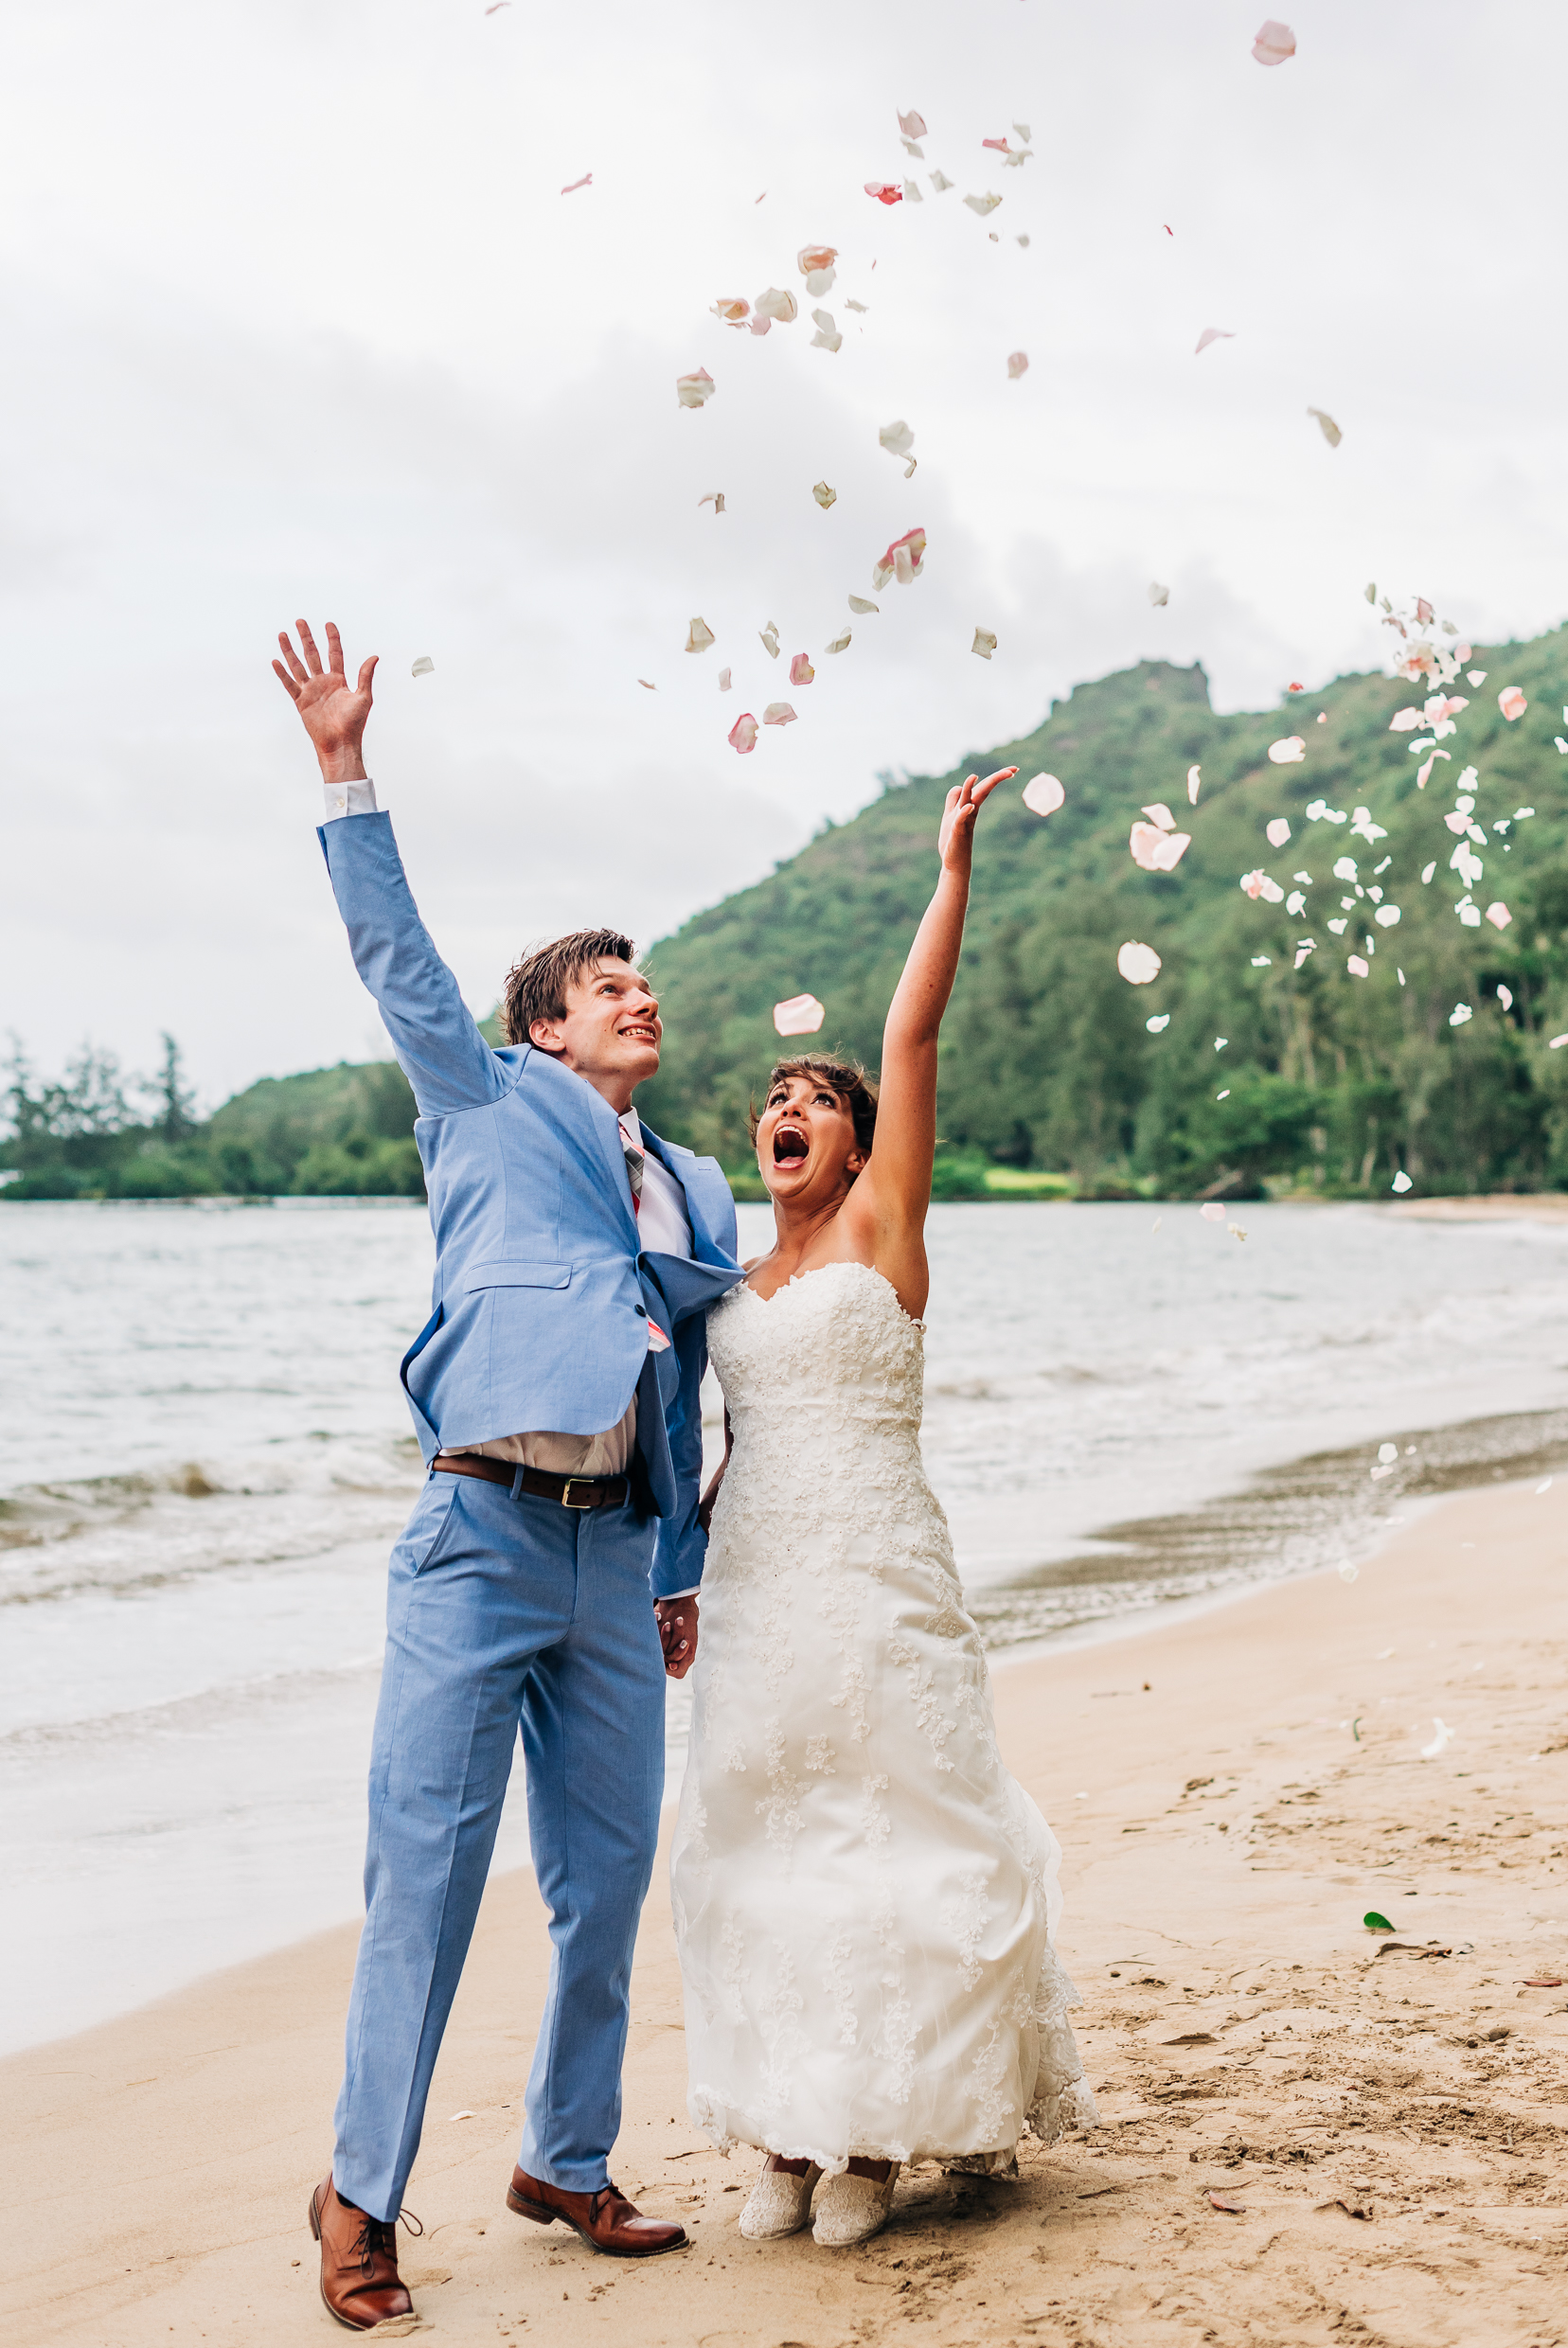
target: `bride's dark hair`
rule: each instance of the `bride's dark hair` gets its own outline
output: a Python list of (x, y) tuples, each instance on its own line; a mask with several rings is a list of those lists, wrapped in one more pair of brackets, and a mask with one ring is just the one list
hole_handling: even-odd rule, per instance
[[(844, 1100), (851, 1114), (857, 1146), (869, 1156), (873, 1145), (878, 1105), (878, 1083), (857, 1060), (846, 1060), (826, 1055), (809, 1054), (777, 1060), (772, 1068), (765, 1091), (765, 1098), (779, 1081), (793, 1076), (819, 1080)], [(754, 1099), (748, 1102), (749, 1132), (755, 1146), (761, 1114)]]

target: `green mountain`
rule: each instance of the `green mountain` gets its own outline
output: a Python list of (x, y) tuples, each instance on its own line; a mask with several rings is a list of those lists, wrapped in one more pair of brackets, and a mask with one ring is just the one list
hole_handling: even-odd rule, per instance
[[(650, 955), (668, 1032), (661, 1076), (638, 1095), (651, 1123), (735, 1165), (746, 1162), (746, 1105), (779, 1047), (770, 1025), (774, 1001), (809, 989), (827, 1006), (820, 1044), (844, 1047), (875, 1067), (884, 1009), (935, 876), (935, 838), (945, 792), (966, 773), (1011, 763), (1061, 779), (1066, 805), (1043, 822), (1006, 785), (980, 818), (969, 933), (941, 1050), (940, 1131), (958, 1156), (1062, 1172), (1086, 1194), (1141, 1188), (1245, 1196), (1269, 1180), (1335, 1191), (1383, 1190), (1400, 1166), (1428, 1189), (1568, 1183), (1568, 1068), (1547, 1041), (1568, 1020), (1568, 808), (1552, 725), (1568, 693), (1568, 631), (1531, 642), (1473, 650), (1471, 666), (1487, 669), (1425, 791), (1393, 715), (1424, 693), (1375, 674), (1350, 676), (1266, 714), (1216, 715), (1203, 672), (1151, 662), (1076, 689), (1031, 736), (969, 756), (947, 774), (894, 785), (847, 825), (829, 827), (767, 880), (693, 918)], [(1480, 768), (1475, 815), (1489, 830), (1477, 902), (1506, 899), (1514, 917), (1506, 930), (1461, 925), (1447, 814), (1467, 764)], [(1127, 836), (1144, 805), (1164, 801), (1193, 840), (1175, 872), (1150, 875), (1132, 864)], [(1290, 890), (1293, 872), (1311, 873), (1303, 915), (1247, 898), (1238, 881), (1258, 865)], [(1346, 854), (1401, 912), (1398, 927), (1368, 926), (1371, 905), (1330, 869)], [(1164, 966), (1152, 986), (1131, 987), (1116, 970), (1117, 947), (1131, 938), (1154, 947)], [(1269, 744), (1298, 732), (1307, 745), (1301, 764), (1271, 764)], [(1507, 724), (1495, 697), (1508, 684), (1524, 689), (1528, 715)], [(1371, 844), (1351, 831), (1362, 806), (1387, 836)], [(1271, 849), (1263, 826), (1283, 815), (1291, 844)], [(1346, 821), (1308, 820), (1306, 808), (1323, 799)], [(1200, 804), (1189, 809), (1185, 776), (1201, 764)], [(1369, 960), (1367, 979), (1346, 974), (1348, 952)], [(1317, 948), (1296, 970), (1297, 941), (1311, 936)]]
[[(884, 1010), (935, 879), (935, 836), (946, 790), (965, 774), (1008, 763), (1060, 778), (1066, 804), (1043, 822), (1006, 785), (981, 816), (969, 934), (942, 1045), (938, 1195), (1011, 1191), (1246, 1196), (1270, 1188), (1383, 1194), (1399, 1168), (1428, 1191), (1568, 1185), (1568, 1054), (1550, 1047), (1568, 1023), (1568, 797), (1553, 727), (1568, 694), (1568, 629), (1527, 643), (1475, 649), (1470, 665), (1485, 671), (1422, 792), (1409, 734), (1390, 732), (1390, 718), (1425, 693), (1376, 674), (1351, 675), (1266, 713), (1216, 715), (1203, 670), (1151, 662), (1075, 689), (1031, 736), (971, 755), (944, 776), (913, 776), (656, 947), (649, 960), (668, 1025), (663, 1069), (638, 1097), (650, 1124), (746, 1173), (746, 1110), (778, 1051), (772, 1005), (809, 989), (828, 1010), (818, 1043), (877, 1062)], [(0, 1197), (420, 1193), (411, 1095), (395, 1064), (345, 1065), (250, 1086), (201, 1128), (188, 1120), (171, 1043), (153, 1117), (137, 1123), (106, 1057), (84, 1054), (62, 1083), (39, 1088), (14, 1059)], [(1475, 766), (1473, 821), (1487, 832), (1474, 903), (1506, 902), (1508, 926), (1461, 922), (1451, 815), (1462, 772)], [(1164, 802), (1192, 840), (1175, 871), (1150, 875), (1131, 863), (1127, 834), (1145, 806)], [(1117, 973), (1116, 952), (1130, 938), (1155, 948), (1164, 967), (1151, 986), (1132, 987)], [(1257, 868), (1307, 898), (1301, 913), (1242, 894), (1239, 877)], [(1269, 744), (1290, 734), (1305, 740), (1301, 763), (1271, 764)], [(1507, 723), (1496, 695), (1519, 685), (1529, 710)], [(1397, 925), (1372, 921), (1371, 887), (1400, 913)], [(1263, 827), (1284, 816), (1291, 842), (1271, 849)], [(1199, 804), (1188, 807), (1186, 774), (1202, 767)]]

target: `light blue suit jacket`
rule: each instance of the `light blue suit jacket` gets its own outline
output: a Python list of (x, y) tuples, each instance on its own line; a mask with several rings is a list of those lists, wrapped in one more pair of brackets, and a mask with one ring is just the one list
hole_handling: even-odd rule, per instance
[[(707, 1539), (696, 1521), (702, 1462), (701, 1402), (707, 1307), (740, 1279), (734, 1202), (718, 1163), (662, 1141), (643, 1126), (644, 1141), (683, 1188), (694, 1243), (691, 1260), (641, 1250), (616, 1114), (596, 1090), (551, 1057), (526, 1045), (491, 1050), (418, 915), (386, 813), (341, 817), (318, 832), (359, 974), (376, 1000), (420, 1112), (416, 1127), (437, 1250), (431, 1318), (401, 1366), (423, 1456), (538, 1429), (590, 1435), (615, 1426), (638, 1395), (638, 1444), (659, 1528), (652, 1574), (654, 1595), (668, 1595), (699, 1583)], [(669, 1350), (649, 1353), (649, 1314), (673, 1338)]]

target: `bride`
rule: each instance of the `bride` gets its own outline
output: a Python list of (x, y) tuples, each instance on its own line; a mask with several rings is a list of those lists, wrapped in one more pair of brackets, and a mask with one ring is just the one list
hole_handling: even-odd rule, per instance
[(930, 1283), (923, 1239), (935, 1148), (938, 1028), (958, 964), (977, 810), (1011, 768), (950, 792), (939, 833), (940, 876), (886, 1019), (880, 1096), (860, 1069), (810, 1054), (776, 1064), (756, 1130), (758, 1162), (775, 1208), (776, 1242), (709, 1316), (709, 1348), (726, 1400), (726, 1458), (704, 1501), (712, 1517), (694, 1673), (691, 1738), (671, 1859), (676, 1930), (683, 1968), (692, 2119), (722, 2147), (749, 2143), (770, 2156), (739, 2221), (752, 2240), (795, 2233), (811, 2219), (819, 2244), (864, 2242), (885, 2223), (900, 2164), (919, 2161), (1007, 2173), (1025, 2123), (1046, 2142), (1095, 2118), (1065, 2010), (1078, 1999), (1050, 1945), (1060, 1904), (1058, 1843), (999, 1756), (983, 1646), (963, 1605), (947, 1523), (921, 1467), (922, 1321)]

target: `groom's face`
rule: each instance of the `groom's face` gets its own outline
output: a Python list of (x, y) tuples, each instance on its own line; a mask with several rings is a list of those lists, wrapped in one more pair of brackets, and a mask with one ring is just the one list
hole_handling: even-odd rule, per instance
[(534, 1021), (529, 1031), (530, 1041), (601, 1090), (607, 1087), (630, 1094), (630, 1088), (654, 1075), (659, 1065), (662, 1030), (657, 1001), (642, 975), (627, 962), (606, 956), (573, 979), (564, 991), (565, 1009), (562, 1017)]

